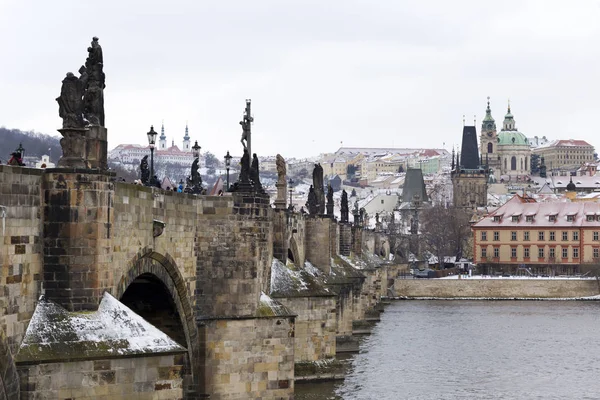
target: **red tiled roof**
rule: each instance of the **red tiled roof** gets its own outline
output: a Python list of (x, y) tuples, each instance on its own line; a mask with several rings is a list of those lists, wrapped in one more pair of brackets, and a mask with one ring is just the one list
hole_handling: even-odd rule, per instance
[(587, 142), (583, 140), (579, 140), (569, 139), (567, 140), (557, 140), (552, 143), (549, 147), (568, 146), (592, 146)]

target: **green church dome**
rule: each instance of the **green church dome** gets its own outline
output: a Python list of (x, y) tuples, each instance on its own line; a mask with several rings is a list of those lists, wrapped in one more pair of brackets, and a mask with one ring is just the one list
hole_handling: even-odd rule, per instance
[(528, 140), (524, 134), (516, 130), (511, 130), (509, 131), (501, 130), (497, 136), (498, 140), (498, 145), (520, 145), (529, 146)]

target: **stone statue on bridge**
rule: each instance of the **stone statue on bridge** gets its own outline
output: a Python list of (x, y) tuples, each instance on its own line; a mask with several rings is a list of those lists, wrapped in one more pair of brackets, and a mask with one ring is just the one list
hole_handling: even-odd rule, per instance
[(240, 166), (241, 168), (239, 176), (239, 181), (243, 183), (248, 183), (250, 180), (250, 159), (248, 151), (245, 147), (244, 152), (240, 162)]
[(68, 72), (62, 82), (61, 92), (60, 96), (56, 99), (59, 105), (59, 115), (63, 120), (63, 128), (83, 128), (85, 124), (83, 117), (83, 104), (84, 83), (82, 79), (76, 77), (73, 73)]
[(256, 191), (262, 191), (262, 186), (260, 181), (259, 172), (259, 163), (256, 152), (253, 155), (249, 176), (250, 174), (250, 180)]
[(89, 125), (95, 125), (104, 126), (104, 102), (103, 91), (105, 87), (105, 75), (103, 71), (103, 55), (101, 46), (99, 45), (97, 37), (93, 37), (91, 45), (88, 49), (88, 57), (85, 64), (85, 70), (87, 74), (87, 82), (84, 95), (84, 113)]
[(348, 196), (346, 191), (342, 189), (341, 202), (341, 222), (346, 224), (349, 220), (349, 213)]
[(196, 194), (202, 194), (203, 189), (202, 184), (202, 180), (199, 171), (199, 159), (200, 158), (196, 157), (193, 162), (191, 168), (191, 174), (189, 178), (187, 178), (187, 185), (186, 192)]
[(278, 183), (285, 183), (286, 181), (286, 176), (287, 172), (286, 163), (283, 157), (279, 154), (277, 154), (276, 157), (276, 165), (278, 177)]
[(317, 198), (315, 192), (314, 187), (311, 185), (309, 189), (308, 197), (307, 201), (306, 206), (310, 215), (316, 215), (318, 212), (317, 202)]
[(63, 120), (63, 126), (59, 131), (63, 137), (60, 142), (64, 154), (58, 162), (58, 167), (73, 167), (107, 169), (107, 132), (104, 126), (104, 102), (103, 91), (105, 87), (105, 76), (103, 72), (103, 58), (102, 49), (98, 42), (98, 38), (94, 37), (88, 51), (88, 56), (84, 65), (79, 68), (80, 77), (78, 78), (70, 71), (62, 82), (61, 95), (56, 99), (59, 105), (59, 115)]
[(329, 183), (328, 185), (327, 198), (327, 202), (326, 206), (327, 210), (327, 215), (333, 218), (334, 212), (333, 213), (334, 208), (333, 193), (333, 189), (331, 185)]
[(323, 177), (323, 170), (322, 166), (318, 163), (316, 163), (313, 170), (313, 186), (316, 198), (317, 210), (317, 214), (325, 214), (325, 199)]
[(141, 181), (143, 185), (147, 185), (149, 183), (150, 177), (150, 172), (147, 159), (148, 159), (148, 155), (145, 155), (142, 160), (140, 164)]
[(251, 100), (247, 98), (246, 102), (246, 106), (244, 114), (242, 121), (239, 122), (242, 127), (242, 135), (241, 142), (245, 151), (246, 149), (250, 155), (251, 149), (251, 123), (253, 122), (253, 118), (251, 114)]

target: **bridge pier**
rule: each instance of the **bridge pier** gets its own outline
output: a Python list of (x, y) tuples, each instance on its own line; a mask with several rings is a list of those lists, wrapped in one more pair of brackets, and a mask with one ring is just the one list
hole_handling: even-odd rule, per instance
[(47, 169), (42, 178), (43, 236), (43, 288), (47, 298), (56, 302), (71, 311), (96, 310), (104, 291), (112, 286), (106, 274), (111, 267), (111, 229), (114, 217), (112, 202), (114, 195), (114, 186), (110, 179), (115, 175), (107, 171), (63, 168), (65, 169)]

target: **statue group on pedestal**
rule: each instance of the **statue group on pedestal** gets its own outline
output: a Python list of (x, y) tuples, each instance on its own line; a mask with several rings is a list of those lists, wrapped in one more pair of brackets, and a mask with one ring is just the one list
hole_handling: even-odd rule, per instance
[(307, 197), (306, 208), (308, 209), (308, 213), (311, 215), (316, 215), (318, 212), (318, 202), (316, 194), (313, 185), (311, 185), (309, 189), (308, 198)]
[(243, 155), (240, 162), (240, 168), (241, 168), (238, 180), (230, 189), (232, 191), (253, 191), (259, 193), (264, 193), (259, 174), (259, 161), (256, 153), (252, 153), (252, 159), (250, 159), (251, 145), (251, 123), (253, 122), (253, 118), (251, 114), (251, 100), (247, 99), (245, 111), (242, 121), (239, 122), (242, 127), (242, 135), (241, 142), (243, 146)]
[(202, 185), (202, 179), (199, 172), (199, 157), (196, 157), (193, 162), (191, 168), (191, 172), (190, 176), (186, 178), (186, 185), (185, 192), (195, 194), (204, 194), (204, 189)]
[(325, 199), (323, 177), (323, 167), (318, 163), (314, 165), (313, 174), (313, 186), (316, 198), (317, 208), (317, 212), (314, 214), (318, 214), (322, 215), (325, 214)]
[(68, 72), (62, 82), (61, 92), (60, 96), (56, 99), (59, 105), (59, 115), (63, 120), (63, 128), (84, 128), (85, 126), (94, 125), (104, 126), (104, 104), (103, 91), (105, 87), (105, 75), (103, 71), (103, 58), (102, 49), (98, 42), (98, 38), (94, 37), (88, 50), (88, 56), (84, 65), (79, 68), (80, 77), (76, 77), (72, 72)]
[[(104, 100), (103, 93), (105, 86), (105, 75), (103, 71), (103, 56), (102, 49), (98, 42), (98, 38), (94, 37), (88, 50), (88, 56), (84, 65), (79, 68), (79, 77), (75, 76), (72, 72), (68, 72), (62, 82), (60, 95), (56, 100), (59, 106), (59, 116), (63, 119), (62, 127), (59, 131), (63, 137), (60, 141), (64, 156), (59, 160), (58, 165), (64, 167), (107, 168), (106, 161), (106, 131), (104, 127)], [(88, 134), (88, 127), (101, 127), (100, 133), (96, 132), (93, 138)]]

